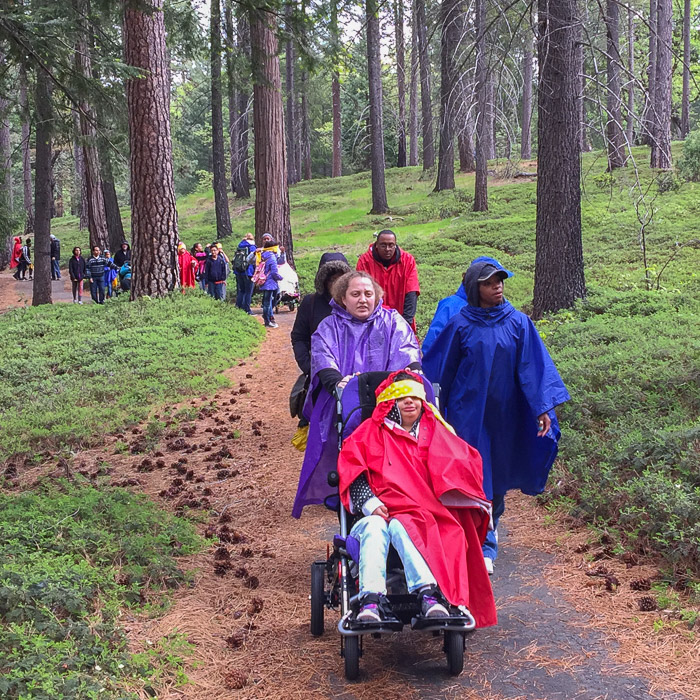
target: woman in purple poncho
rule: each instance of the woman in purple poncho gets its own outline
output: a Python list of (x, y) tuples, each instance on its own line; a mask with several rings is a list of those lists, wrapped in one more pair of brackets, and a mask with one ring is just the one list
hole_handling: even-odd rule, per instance
[(337, 386), (343, 388), (353, 374), (372, 371), (392, 371), (407, 368), (420, 369), (421, 355), (415, 335), (410, 327), (397, 311), (383, 308), (382, 302), (383, 290), (367, 272), (353, 271), (343, 275), (333, 286), (331, 303), (332, 313), (320, 323), (311, 340), (311, 383), (303, 413), (310, 422), (308, 441), (292, 515), (299, 518), (305, 505), (320, 504), (336, 492), (327, 484), (327, 475), (337, 464), (337, 441), (332, 433), (335, 408), (333, 393)]

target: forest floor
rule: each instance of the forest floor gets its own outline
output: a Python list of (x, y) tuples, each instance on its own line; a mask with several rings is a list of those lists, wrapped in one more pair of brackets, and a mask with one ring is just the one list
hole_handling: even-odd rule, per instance
[[(11, 308), (28, 306), (32, 304), (33, 284), (30, 280), (18, 281), (13, 278), (11, 270), (0, 271), (0, 313)], [(72, 301), (71, 282), (67, 275), (62, 273), (62, 279), (52, 282), (52, 298), (54, 302), (68, 302)], [(83, 303), (92, 303), (89, 290), (83, 293)]]
[[(232, 387), (182, 404), (196, 408), (198, 417), (181, 426), (181, 434), (165, 436), (150, 454), (123, 454), (116, 441), (134, 443), (143, 438), (143, 427), (107, 439), (103, 447), (76, 453), (72, 467), (87, 473), (107, 470), (111, 483), (145, 493), (165, 508), (176, 510), (189, 503), (200, 530), (223, 541), (180, 562), (195, 575), (193, 586), (175, 591), (168, 611), (159, 618), (127, 612), (121, 617), (134, 650), (171, 633), (184, 633), (195, 649), (187, 670), (190, 684), (160, 688), (159, 699), (220, 700), (247, 698), (374, 698), (593, 699), (691, 698), (700, 696), (700, 644), (690, 630), (679, 634), (681, 622), (662, 612), (641, 613), (629, 582), (658, 575), (653, 562), (622, 561), (584, 530), (526, 497), (510, 496), (501, 534), (502, 549), (493, 580), (499, 614), (499, 626), (477, 631), (467, 638), (464, 672), (458, 678), (448, 677), (440, 639), (411, 632), (365, 641), (359, 682), (345, 682), (335, 612), (326, 611), (325, 635), (314, 639), (309, 632), (309, 568), (312, 561), (325, 558), (326, 546), (334, 531), (335, 514), (311, 507), (298, 522), (289, 517), (302, 458), (289, 442), (296, 426), (287, 409), (288, 392), (297, 375), (288, 336), (295, 316), (285, 311), (278, 315), (279, 329), (271, 330), (255, 356), (226, 372)], [(47, 471), (46, 465), (27, 470), (20, 479), (26, 487)], [(13, 295), (1, 284), (0, 306)], [(195, 507), (202, 498), (210, 500), (208, 511)]]

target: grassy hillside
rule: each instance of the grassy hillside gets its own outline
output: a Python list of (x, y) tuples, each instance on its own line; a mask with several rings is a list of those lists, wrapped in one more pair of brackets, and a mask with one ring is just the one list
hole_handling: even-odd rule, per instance
[[(560, 461), (550, 484), (549, 497), (602, 529), (617, 529), (622, 545), (661, 551), (682, 580), (690, 578), (700, 559), (700, 425), (700, 246), (687, 243), (700, 238), (700, 185), (653, 174), (648, 167), (648, 150), (637, 148), (629, 168), (610, 175), (605, 172), (605, 159), (600, 153), (585, 155), (582, 212), (588, 298), (574, 309), (548, 317), (538, 325), (574, 398), (561, 411), (564, 434)], [(456, 191), (432, 195), (433, 179), (424, 178), (419, 167), (386, 171), (391, 217), (366, 215), (371, 199), (368, 173), (298, 184), (290, 192), (296, 256), (303, 288), (309, 292), (320, 253), (330, 249), (343, 250), (351, 261), (372, 241), (372, 233), (388, 226), (397, 232), (400, 244), (417, 257), (422, 290), (417, 319), (420, 333), (426, 330), (438, 301), (455, 290), (469, 261), (480, 254), (494, 255), (516, 274), (505, 291), (516, 306), (526, 309), (532, 297), (535, 250), (536, 183), (490, 178), (490, 212), (472, 213), (473, 175), (458, 175)], [(212, 192), (201, 192), (179, 200), (180, 237), (188, 244), (215, 238)], [(253, 228), (253, 202), (234, 202), (235, 247), (239, 235)], [(67, 220), (54, 228), (68, 249), (76, 240), (75, 221)], [(640, 219), (646, 223), (646, 269), (640, 243)]]

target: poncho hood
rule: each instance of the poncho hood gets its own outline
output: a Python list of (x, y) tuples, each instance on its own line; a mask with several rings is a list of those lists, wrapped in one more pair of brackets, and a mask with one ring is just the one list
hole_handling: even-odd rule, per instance
[(314, 284), (315, 290), (319, 295), (329, 296), (326, 286), (328, 280), (335, 275), (339, 274), (343, 274), (350, 271), (350, 267), (345, 257), (342, 253), (326, 253), (322, 255), (319, 265)]
[(479, 284), (478, 279), (481, 275), (482, 271), (487, 265), (491, 265), (507, 273), (507, 277), (511, 277), (513, 273), (505, 269), (496, 259), (484, 256), (480, 256), (474, 260), (466, 271), (463, 286), (466, 292), (467, 301), (470, 306), (476, 307), (480, 306)]

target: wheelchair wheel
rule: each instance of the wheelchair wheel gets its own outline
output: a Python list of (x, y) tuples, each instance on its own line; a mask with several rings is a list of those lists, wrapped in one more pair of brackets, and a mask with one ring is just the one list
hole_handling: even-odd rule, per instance
[(310, 624), (311, 634), (316, 637), (321, 636), (324, 631), (324, 617), (325, 597), (324, 586), (325, 562), (314, 562), (311, 566), (311, 620)]
[(450, 675), (455, 676), (459, 675), (463, 671), (464, 651), (464, 634), (460, 632), (446, 630), (444, 633), (444, 648), (447, 659), (448, 671)]
[(344, 650), (345, 672), (346, 679), (350, 681), (356, 680), (359, 674), (360, 639), (358, 636), (349, 636), (344, 638)]

